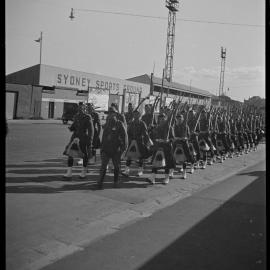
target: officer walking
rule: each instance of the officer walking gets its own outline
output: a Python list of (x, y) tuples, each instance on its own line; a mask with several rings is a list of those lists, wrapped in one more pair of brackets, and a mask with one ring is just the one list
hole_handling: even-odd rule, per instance
[(111, 106), (107, 113), (108, 115), (104, 127), (101, 144), (101, 159), (100, 178), (98, 182), (98, 189), (103, 189), (103, 183), (106, 173), (108, 163), (111, 158), (114, 166), (114, 187), (117, 187), (119, 183), (119, 177), (121, 157), (127, 147), (128, 141), (127, 133), (125, 128), (122, 122), (117, 119), (118, 112), (117, 112), (116, 108)]

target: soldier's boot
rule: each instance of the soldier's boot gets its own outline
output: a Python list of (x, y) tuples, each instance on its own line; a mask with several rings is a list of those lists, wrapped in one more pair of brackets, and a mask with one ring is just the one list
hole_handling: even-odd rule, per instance
[(81, 173), (79, 177), (82, 179), (86, 178), (87, 168), (88, 167), (82, 167), (82, 169)]
[(201, 168), (204, 169), (206, 168), (207, 161), (203, 161), (202, 166)]
[(83, 165), (83, 159), (80, 159), (77, 163), (77, 165)]
[(194, 172), (194, 164), (192, 164), (190, 169), (190, 173), (193, 174)]
[(107, 166), (108, 173), (109, 172), (113, 172), (114, 168), (113, 164), (109, 163)]
[(125, 170), (121, 173), (124, 174), (122, 175), (129, 176), (130, 169), (129, 166), (126, 166)]
[(165, 174), (165, 177), (163, 181), (163, 185), (164, 183), (165, 185), (169, 183), (169, 174)]
[(155, 184), (155, 178), (156, 174), (154, 173), (152, 173), (149, 178), (148, 178), (151, 184)]
[(64, 178), (72, 178), (72, 167), (68, 167), (67, 170), (66, 174), (63, 175)]
[(120, 184), (119, 175), (119, 171), (114, 170), (114, 182), (113, 187), (115, 188), (119, 188)]
[(183, 174), (182, 178), (185, 179), (187, 178), (186, 169), (183, 169)]
[(208, 165), (212, 165), (213, 163), (212, 158), (210, 158), (208, 162)]
[(137, 174), (137, 176), (142, 176), (143, 174), (143, 167), (139, 167)]
[(169, 178), (173, 178), (174, 174), (174, 169), (169, 169)]
[(100, 178), (97, 182), (97, 188), (101, 190), (102, 188), (103, 190), (103, 182), (106, 174), (106, 170), (102, 171), (100, 173)]

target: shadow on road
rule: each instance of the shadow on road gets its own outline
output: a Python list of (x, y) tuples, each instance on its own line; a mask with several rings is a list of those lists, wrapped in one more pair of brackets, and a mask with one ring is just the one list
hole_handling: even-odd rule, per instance
[[(99, 178), (100, 164), (88, 164), (88, 173), (91, 175), (87, 175), (86, 179), (80, 179), (79, 174), (81, 171), (81, 166), (76, 166), (76, 161), (75, 159), (73, 170), (74, 175), (71, 180), (63, 178), (63, 175), (66, 171), (66, 160), (63, 158), (59, 158), (55, 159), (47, 159), (39, 161), (26, 161), (26, 164), (13, 164), (6, 166), (6, 174), (12, 174), (12, 176), (8, 175), (6, 177), (6, 183), (11, 185), (6, 185), (6, 193), (56, 193), (68, 191), (89, 190), (96, 190), (97, 188), (96, 184)], [(131, 174), (131, 177), (120, 176), (121, 182), (120, 186), (118, 188), (128, 189), (133, 188), (145, 188), (150, 185), (147, 179), (135, 177)], [(113, 173), (108, 171), (104, 181), (104, 189), (108, 189), (113, 188)], [(23, 185), (14, 185), (17, 183)]]
[(188, 231), (169, 246), (138, 269), (139, 270), (175, 270), (179, 269), (192, 270), (222, 270), (235, 269), (239, 270), (266, 269), (266, 226), (265, 171), (256, 171), (252, 172), (238, 174), (257, 176), (256, 180), (236, 195), (214, 212)]

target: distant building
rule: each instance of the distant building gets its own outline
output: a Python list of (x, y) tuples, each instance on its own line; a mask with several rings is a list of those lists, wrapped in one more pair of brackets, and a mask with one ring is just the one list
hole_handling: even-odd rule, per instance
[[(178, 98), (179, 96), (183, 97), (182, 102), (187, 102), (191, 104), (211, 104), (211, 97), (213, 96), (210, 92), (197, 88), (175, 82), (167, 82), (164, 78), (163, 83), (163, 97), (166, 103), (166, 99), (170, 99), (170, 100)], [(146, 74), (128, 79), (126, 79), (131, 81), (138, 82), (150, 85), (151, 90), (151, 94), (155, 96), (159, 95), (162, 91), (162, 78), (157, 78), (159, 77), (152, 76), (152, 82), (151, 79), (151, 75)]]

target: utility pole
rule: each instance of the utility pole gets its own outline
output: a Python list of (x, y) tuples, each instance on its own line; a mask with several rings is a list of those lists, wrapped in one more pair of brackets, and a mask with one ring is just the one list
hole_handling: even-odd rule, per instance
[(169, 10), (168, 18), (167, 39), (166, 51), (165, 68), (165, 78), (168, 82), (172, 82), (173, 62), (174, 48), (175, 34), (176, 14), (178, 10), (179, 2), (178, 0), (166, 0), (166, 6)]
[(39, 62), (41, 66), (42, 54), (42, 44), (43, 40), (42, 33), (41, 31), (40, 37), (36, 40), (34, 40), (40, 44), (40, 61)]
[(221, 47), (221, 68), (220, 77), (219, 92), (219, 96), (223, 95), (224, 93), (223, 94), (224, 80), (225, 67), (226, 53), (226, 48)]

